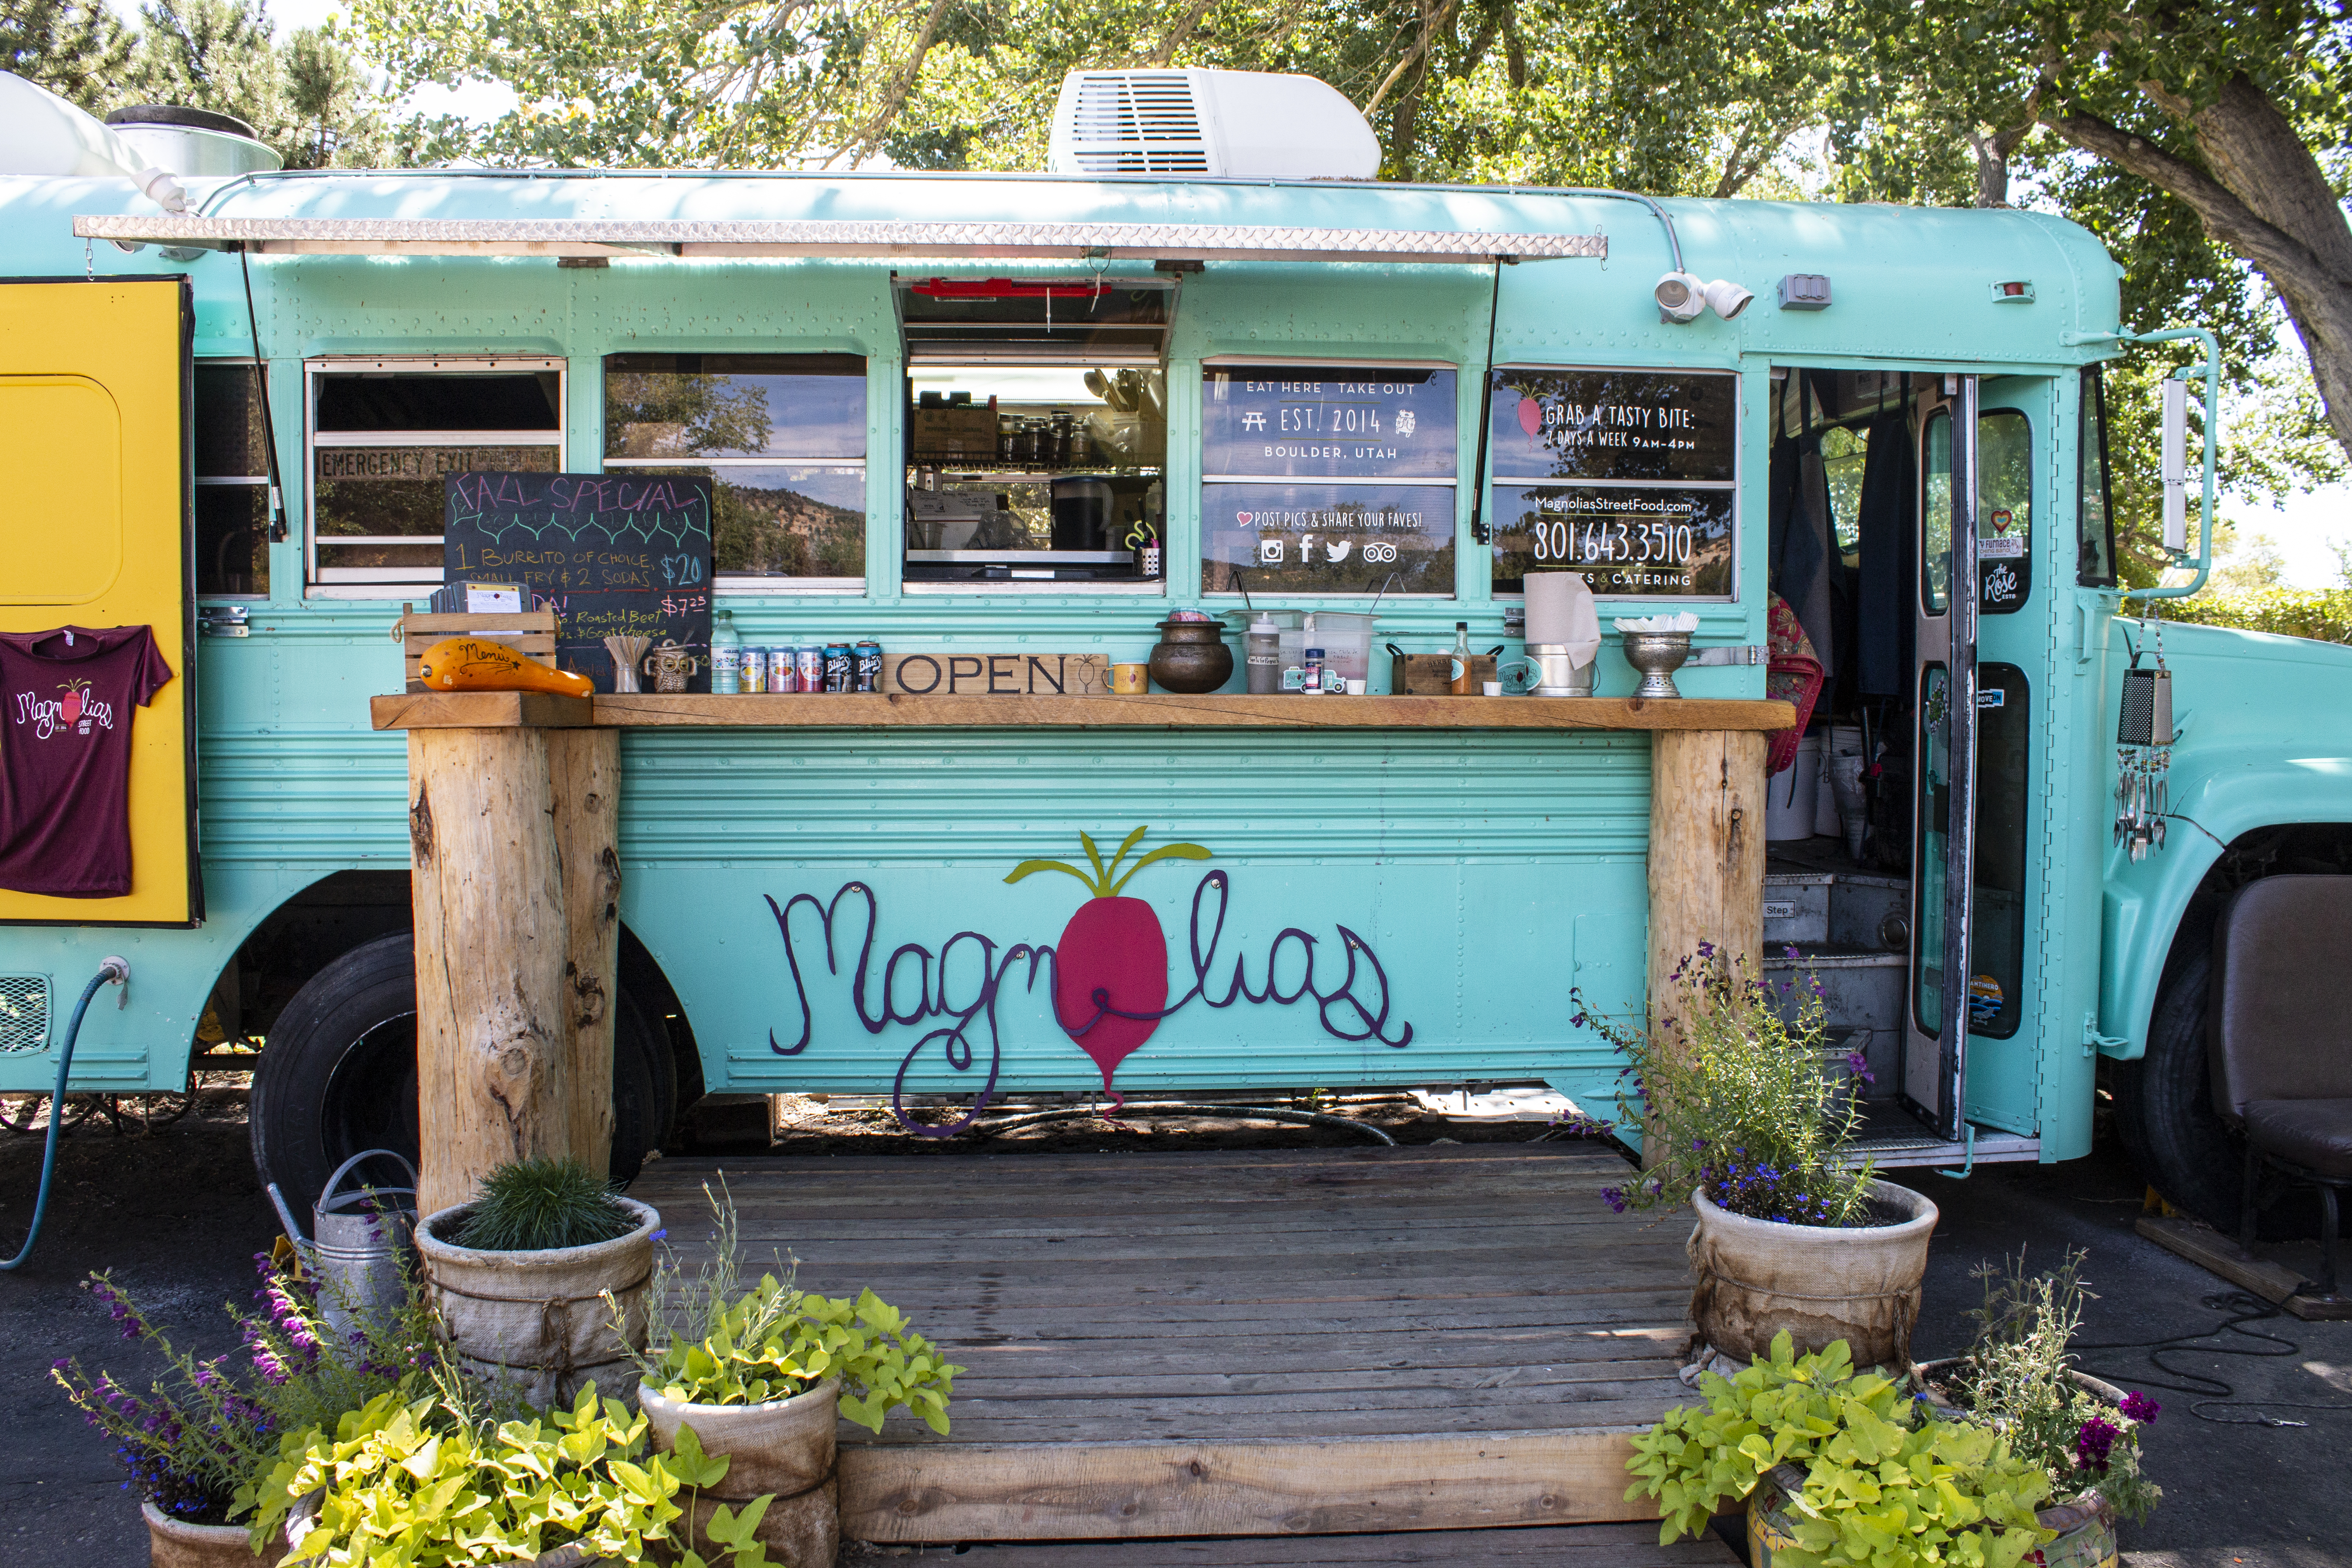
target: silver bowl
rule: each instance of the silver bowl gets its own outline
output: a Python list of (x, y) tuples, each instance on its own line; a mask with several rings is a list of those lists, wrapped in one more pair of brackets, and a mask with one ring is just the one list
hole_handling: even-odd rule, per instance
[(1690, 653), (1690, 632), (1627, 632), (1621, 634), (1623, 653), (1628, 661), (1643, 678), (1633, 695), (1638, 699), (1674, 699), (1680, 695), (1671, 675), (1685, 663)]

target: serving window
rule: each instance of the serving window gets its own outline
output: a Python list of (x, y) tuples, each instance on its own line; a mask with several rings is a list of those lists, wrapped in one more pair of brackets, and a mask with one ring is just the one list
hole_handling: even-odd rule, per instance
[(604, 371), (604, 466), (607, 472), (672, 473), (709, 479), (712, 484), (713, 574), (719, 588), (772, 586), (783, 578), (796, 587), (857, 588), (866, 576), (867, 368), (860, 356), (816, 354), (637, 354), (607, 355)]
[(473, 471), (554, 472), (562, 468), (564, 369), (561, 360), (315, 361), (307, 364), (310, 582), (320, 584), (435, 585), (443, 581), (444, 480), (448, 474)]
[(1202, 590), (1210, 593), (1357, 594), (1392, 593), (1450, 595), (1454, 592), (1455, 489), (1458, 462), (1457, 374), (1453, 367), (1223, 361), (1204, 363), (1202, 404)]
[(1735, 597), (1738, 383), (1731, 373), (1507, 366), (1492, 370), (1488, 391), (1493, 481), (1492, 586), (1496, 593), (1520, 593), (1529, 571), (1566, 569), (1583, 573), (1596, 595), (1728, 599)]

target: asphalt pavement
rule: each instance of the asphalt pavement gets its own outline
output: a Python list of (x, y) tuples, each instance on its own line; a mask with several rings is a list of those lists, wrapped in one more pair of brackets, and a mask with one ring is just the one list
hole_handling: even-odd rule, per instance
[[(1981, 1293), (1969, 1270), (2024, 1247), (2035, 1260), (2083, 1247), (2094, 1290), (2081, 1342), (2130, 1347), (2084, 1352), (2084, 1367), (2124, 1387), (2147, 1390), (2164, 1407), (2146, 1443), (2148, 1468), (2168, 1496), (2150, 1523), (2125, 1531), (2126, 1562), (2136, 1568), (2315, 1568), (2352, 1562), (2352, 1322), (2306, 1323), (2272, 1313), (2205, 1339), (2225, 1321), (2257, 1310), (2226, 1283), (2135, 1235), (2142, 1188), (2122, 1157), (2107, 1150), (2062, 1166), (1981, 1166), (1964, 1182), (1917, 1172), (1905, 1176), (1940, 1206), (1916, 1354), (1923, 1359), (1965, 1346), (1965, 1313)], [(149, 1137), (120, 1136), (86, 1125), (63, 1140), (55, 1197), (34, 1259), (0, 1281), (0, 1397), (16, 1415), (0, 1426), (0, 1561), (15, 1568), (130, 1568), (148, 1563), (145, 1533), (106, 1439), (85, 1426), (49, 1379), (50, 1363), (68, 1354), (126, 1376), (147, 1371), (77, 1283), (102, 1268), (201, 1354), (234, 1348), (223, 1302), (250, 1300), (253, 1258), (278, 1231), (248, 1160), (242, 1115), (231, 1105), (193, 1114)], [(16, 1251), (29, 1215), (40, 1151), (37, 1137), (0, 1134), (0, 1256)], [(2147, 1342), (2180, 1339), (2165, 1372), (2151, 1363)], [(2180, 1393), (2165, 1383), (2231, 1392)]]

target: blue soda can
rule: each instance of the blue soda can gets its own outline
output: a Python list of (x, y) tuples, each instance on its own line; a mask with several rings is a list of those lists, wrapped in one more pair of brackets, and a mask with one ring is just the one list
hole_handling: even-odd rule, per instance
[(861, 693), (877, 693), (881, 687), (883, 653), (879, 643), (869, 639), (857, 642), (853, 650), (853, 690)]
[(846, 693), (852, 689), (854, 680), (853, 654), (851, 645), (845, 643), (827, 644), (823, 650), (823, 690), (827, 693)]
[(739, 665), (738, 688), (740, 694), (762, 694), (767, 689), (765, 681), (766, 667), (765, 649), (747, 645), (740, 649)]
[(824, 650), (819, 647), (807, 647), (787, 651), (793, 655), (796, 671), (797, 689), (803, 692), (821, 692), (824, 690)]

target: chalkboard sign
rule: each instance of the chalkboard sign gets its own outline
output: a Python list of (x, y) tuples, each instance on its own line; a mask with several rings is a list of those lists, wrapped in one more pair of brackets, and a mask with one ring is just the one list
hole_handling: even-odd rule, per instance
[[(447, 581), (519, 583), (529, 591), (533, 609), (553, 608), (561, 617), (557, 654), (559, 665), (590, 678), (600, 691), (615, 690), (615, 663), (604, 639), (609, 637), (645, 637), (652, 648), (670, 640), (707, 657), (711, 621), (712, 486), (707, 477), (647, 472), (625, 475), (472, 472), (449, 475), (445, 485), (445, 565)], [(689, 683), (692, 690), (709, 690), (707, 659)]]

